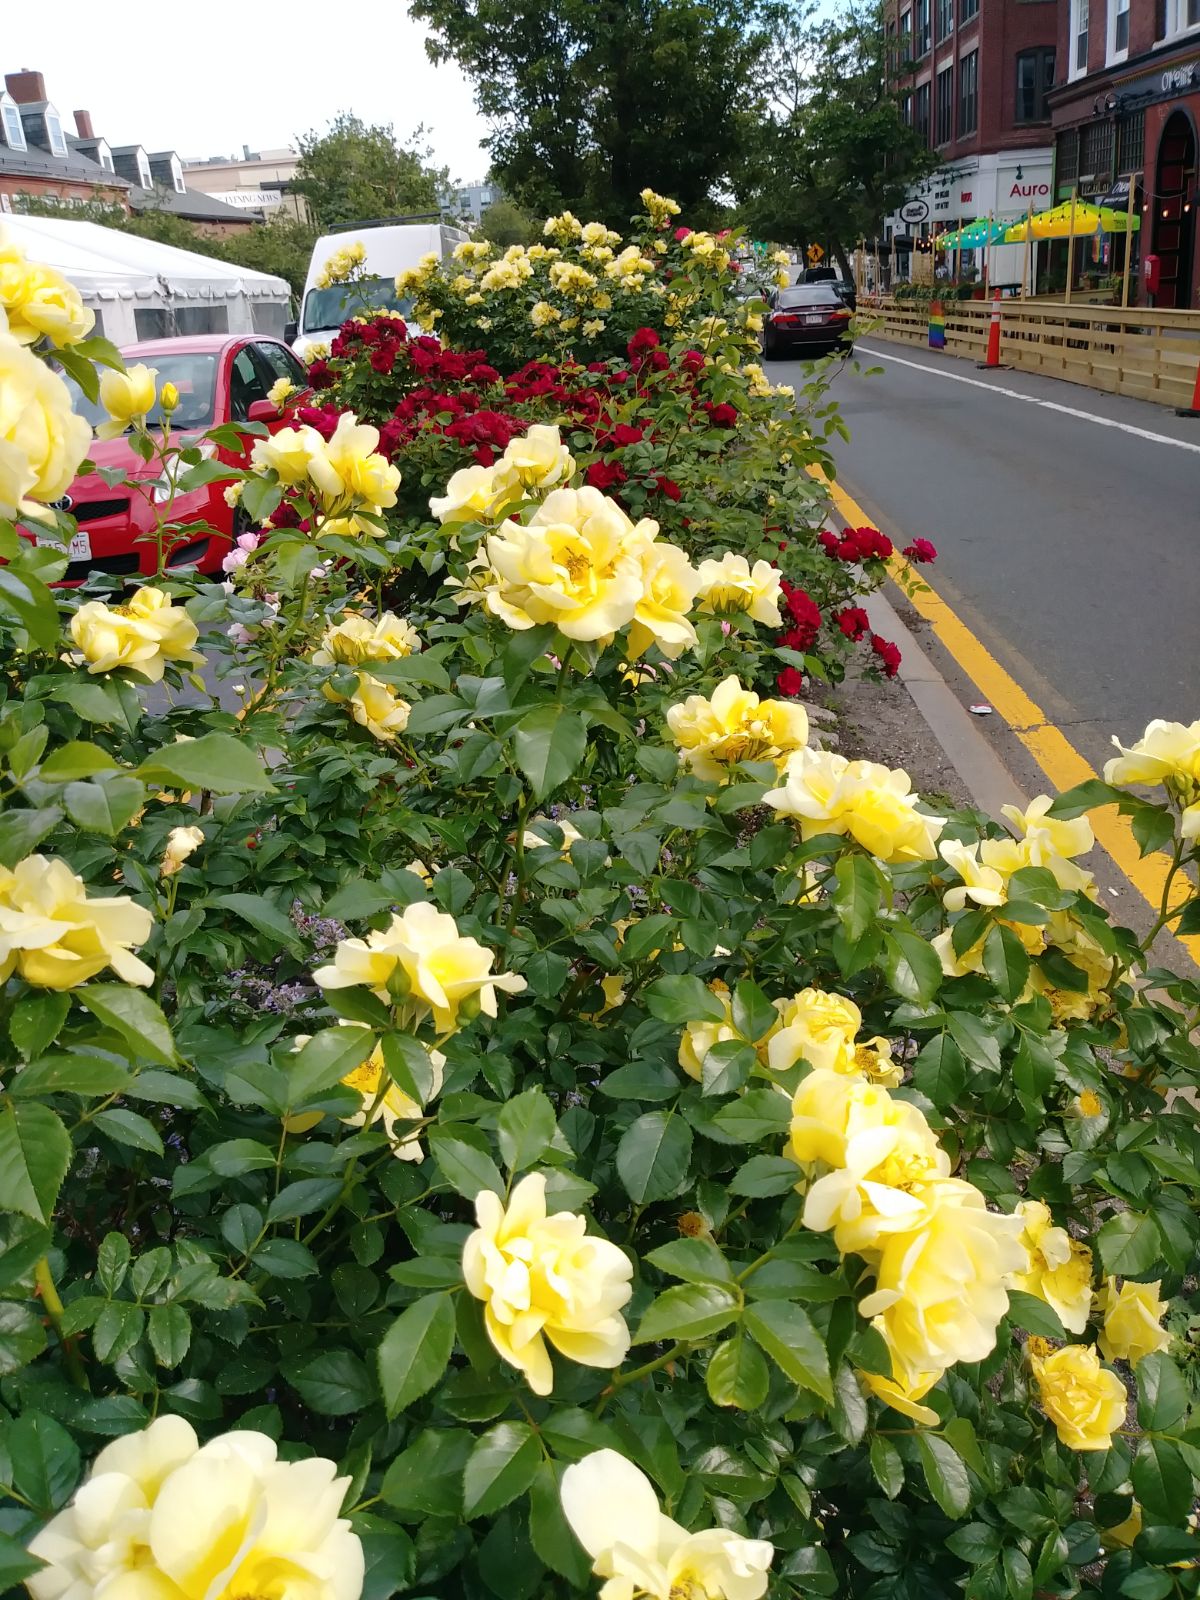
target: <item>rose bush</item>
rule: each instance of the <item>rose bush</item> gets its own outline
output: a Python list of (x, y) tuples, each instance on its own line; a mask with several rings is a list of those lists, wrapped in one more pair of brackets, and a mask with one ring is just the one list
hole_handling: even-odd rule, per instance
[[(419, 485), (437, 504), (412, 515), (407, 451), (388, 457), (379, 425), (346, 413), (260, 438), (236, 489), (262, 534), (222, 588), (173, 570), (127, 600), (50, 589), (67, 559), (0, 524), (4, 698), (0, 710), (0, 1020), (7, 1056), (0, 1099), (0, 1562), (40, 1600), (112, 1594), (205, 1600), (388, 1600), (388, 1596), (749, 1600), (764, 1596), (1164, 1596), (1194, 1593), (1200, 1544), (1191, 1524), (1200, 1436), (1194, 1423), (1200, 987), (1146, 961), (1161, 928), (1196, 933), (1200, 725), (1156, 724), (1096, 782), (996, 823), (923, 806), (905, 774), (818, 748), (802, 708), (759, 692), (775, 626), (772, 578), (713, 538), (701, 556), (637, 503), (586, 484), (571, 434), (524, 426), (471, 479)], [(1146, 941), (1113, 923), (1086, 870), (1089, 807), (1116, 804), (1163, 867), (1162, 915)], [(113, 404), (170, 477), (202, 461), (198, 440), (147, 435), (121, 390)], [(39, 481), (12, 455), (23, 501)]]

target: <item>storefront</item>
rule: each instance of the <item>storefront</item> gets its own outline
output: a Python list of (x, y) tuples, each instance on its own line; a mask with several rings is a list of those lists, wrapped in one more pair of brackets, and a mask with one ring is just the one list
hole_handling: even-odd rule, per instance
[[(1016, 221), (1029, 212), (1043, 210), (1051, 203), (1052, 151), (1048, 146), (985, 154), (948, 165), (914, 187), (903, 206), (887, 220), (885, 230), (888, 237), (907, 238), (914, 254), (930, 249), (937, 236), (964, 223), (987, 218)], [(1019, 246), (997, 246), (992, 260), (997, 282), (1015, 279), (1021, 271)], [(907, 276), (903, 255), (897, 261), (898, 275)]]

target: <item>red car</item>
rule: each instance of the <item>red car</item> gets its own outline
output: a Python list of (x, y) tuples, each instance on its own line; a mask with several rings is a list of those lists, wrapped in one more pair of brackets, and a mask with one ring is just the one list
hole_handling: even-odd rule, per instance
[[(198, 436), (215, 424), (246, 421), (266, 423), (273, 431), (283, 424), (278, 410), (266, 397), (278, 379), (287, 377), (300, 391), (308, 386), (304, 367), (287, 347), (276, 339), (247, 334), (188, 336), (135, 343), (121, 350), (127, 364), (143, 363), (156, 369), (159, 390), (169, 380), (181, 396), (171, 420), (173, 437)], [(80, 583), (92, 572), (143, 578), (154, 575), (157, 557), (152, 536), (161, 510), (151, 483), (158, 473), (134, 452), (127, 437), (94, 441), (88, 455), (98, 468), (120, 469), (133, 479), (147, 480), (144, 492), (125, 485), (109, 486), (99, 472), (77, 477), (57, 507), (70, 512), (77, 524), (64, 583)], [(216, 482), (185, 495), (176, 494), (170, 513), (172, 523), (199, 524), (194, 538), (182, 535), (169, 553), (168, 567), (195, 565), (203, 574), (219, 573), (221, 561), (241, 527), (238, 514), (224, 502), (224, 483)], [(68, 377), (76, 409), (95, 426), (108, 419), (102, 405), (89, 401)], [(244, 466), (252, 439), (248, 437), (246, 451), (217, 449), (216, 459)], [(58, 543), (49, 536), (24, 527), (27, 536), (43, 543)], [(150, 414), (151, 427), (162, 421), (157, 409)]]

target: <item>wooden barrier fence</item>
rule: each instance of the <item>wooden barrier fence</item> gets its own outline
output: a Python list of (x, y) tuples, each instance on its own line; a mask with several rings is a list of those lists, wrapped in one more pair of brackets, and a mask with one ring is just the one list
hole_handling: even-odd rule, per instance
[[(1200, 312), (1068, 305), (1062, 302), (1001, 300), (1001, 363), (1013, 369), (1042, 373), (1101, 390), (1173, 406), (1190, 406), (1200, 362)], [(981, 360), (985, 358), (992, 302), (944, 300), (945, 352)], [(862, 299), (859, 314), (863, 324), (879, 317), (877, 337), (920, 346), (928, 345), (928, 304)]]

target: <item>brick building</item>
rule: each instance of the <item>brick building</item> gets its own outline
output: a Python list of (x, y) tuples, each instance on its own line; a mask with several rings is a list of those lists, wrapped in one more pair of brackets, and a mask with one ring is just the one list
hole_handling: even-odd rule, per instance
[(1051, 127), (1047, 94), (1054, 82), (1059, 29), (1056, 0), (886, 0), (885, 23), (890, 39), (895, 82), (907, 117), (944, 161), (939, 171), (913, 190), (905, 207), (887, 222), (887, 231), (898, 247), (920, 248), (934, 234), (978, 217), (1015, 218), (1050, 203), (1052, 158)]
[[(1158, 306), (1180, 308), (1200, 306), (1200, 256), (1195, 235), (1198, 196), (1197, 128), (1200, 123), (1200, 0), (1060, 0), (1058, 49), (1064, 68), (1050, 98), (1055, 148), (1056, 197), (1067, 200), (1072, 191), (1092, 200), (1108, 197), (1123, 205), (1132, 180), (1142, 223), (1140, 253), (1159, 257), (1162, 287), (1154, 298)], [(1146, 302), (1144, 286), (1137, 297)]]

